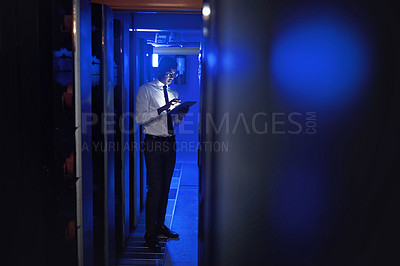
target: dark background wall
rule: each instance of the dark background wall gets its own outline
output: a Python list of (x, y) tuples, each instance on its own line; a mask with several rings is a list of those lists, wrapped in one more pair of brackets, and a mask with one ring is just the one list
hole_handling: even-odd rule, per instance
[[(209, 151), (202, 154), (200, 213), (200, 262), (205, 265), (394, 265), (400, 262), (396, 254), (400, 234), (397, 210), (399, 206), (399, 140), (397, 136), (399, 109), (399, 50), (398, 17), (393, 3), (389, 1), (309, 1), (305, 2), (253, 1), (209, 1), (212, 13), (206, 25), (208, 32), (205, 38), (202, 90), (203, 112), (210, 113), (216, 125), (223, 125), (221, 132), (202, 130), (202, 139), (218, 142), (228, 142), (228, 152)], [(203, 116), (202, 127), (211, 127), (211, 123)], [(291, 122), (290, 113), (296, 113), (292, 118), (297, 124)], [(310, 134), (314, 123), (316, 134)], [(226, 131), (227, 114), (230, 120)]]
[(2, 253), (1, 263), (5, 265), (16, 265), (27, 264), (31, 261), (41, 261), (45, 263), (52, 259), (52, 247), (51, 242), (55, 242), (54, 227), (46, 218), (55, 217), (54, 198), (50, 187), (54, 182), (53, 176), (55, 171), (54, 164), (53, 112), (52, 100), (53, 95), (51, 70), (52, 66), (51, 26), (51, 1), (10, 1), (3, 4), (1, 11), (1, 47), (2, 77), (3, 83), (0, 90), (4, 93), (2, 97), (2, 113), (4, 118), (2, 125), (5, 160), (2, 165), (2, 219), (4, 223), (2, 237), (5, 248)]

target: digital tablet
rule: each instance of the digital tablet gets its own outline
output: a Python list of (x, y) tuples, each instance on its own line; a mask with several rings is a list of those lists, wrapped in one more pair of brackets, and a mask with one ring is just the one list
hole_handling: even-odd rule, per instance
[(168, 114), (178, 114), (179, 110), (183, 108), (188, 108), (195, 104), (196, 103), (198, 102), (195, 101), (185, 101), (181, 103), (175, 105), (173, 109), (168, 112)]

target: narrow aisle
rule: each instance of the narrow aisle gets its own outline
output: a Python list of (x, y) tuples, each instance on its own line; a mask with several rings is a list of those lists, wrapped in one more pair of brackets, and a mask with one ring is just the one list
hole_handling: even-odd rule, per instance
[(172, 223), (172, 229), (180, 234), (180, 240), (169, 240), (166, 245), (165, 266), (179, 266), (183, 265), (188, 266), (197, 265), (198, 261), (198, 183), (198, 167), (196, 163), (184, 163), (183, 165), (182, 174), (175, 211)]
[[(139, 223), (135, 230), (129, 234), (129, 237), (124, 250), (118, 259), (118, 265), (122, 266), (129, 265), (164, 265), (166, 247), (167, 239), (164, 237), (159, 237), (159, 241), (161, 246), (161, 253), (151, 253), (146, 245), (144, 241), (145, 227), (145, 216), (143, 211), (139, 218)], [(165, 225), (170, 228), (173, 220), (181, 180), (183, 165), (182, 163), (176, 163), (170, 189), (169, 197), (165, 222)]]

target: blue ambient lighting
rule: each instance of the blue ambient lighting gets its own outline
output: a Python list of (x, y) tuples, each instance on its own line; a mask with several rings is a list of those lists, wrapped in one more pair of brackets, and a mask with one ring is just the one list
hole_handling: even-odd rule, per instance
[(217, 58), (215, 52), (211, 51), (207, 54), (206, 53), (207, 63), (208, 67), (212, 70), (214, 70), (216, 66), (217, 62)]
[(296, 106), (322, 108), (328, 108), (353, 101), (366, 83), (371, 67), (371, 51), (362, 29), (343, 15), (332, 12), (319, 12), (315, 10), (296, 17), (282, 27), (273, 40), (271, 48), (270, 67), (272, 82), (279, 95), (288, 103)]

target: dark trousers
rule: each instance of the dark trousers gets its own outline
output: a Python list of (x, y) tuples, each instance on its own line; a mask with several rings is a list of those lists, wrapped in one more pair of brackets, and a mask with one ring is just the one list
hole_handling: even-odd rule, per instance
[(147, 191), (146, 208), (145, 212), (146, 216), (146, 231), (150, 233), (155, 233), (159, 227), (160, 227), (164, 224), (170, 186), (176, 160), (176, 145), (175, 138), (163, 139), (156, 139), (146, 136), (143, 147), (147, 172)]

